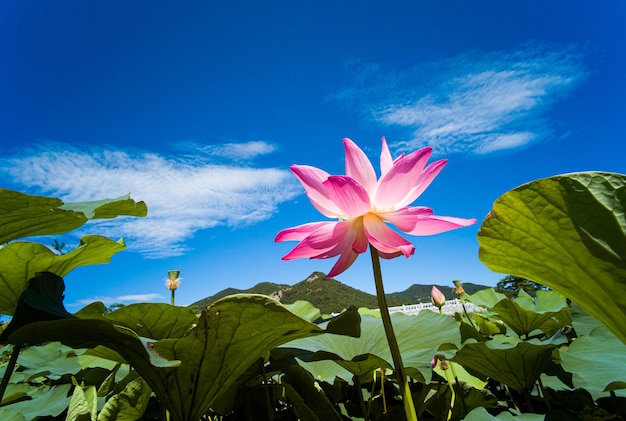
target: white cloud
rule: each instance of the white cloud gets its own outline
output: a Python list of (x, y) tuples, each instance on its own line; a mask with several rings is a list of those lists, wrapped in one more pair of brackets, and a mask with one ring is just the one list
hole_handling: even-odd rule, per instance
[(72, 304), (68, 304), (68, 307), (84, 306), (92, 303), (100, 301), (107, 306), (114, 304), (126, 304), (138, 302), (149, 302), (159, 300), (163, 301), (165, 297), (159, 294), (155, 293), (148, 293), (144, 294), (138, 294), (126, 295), (114, 297), (104, 296), (100, 296), (78, 300), (77, 302)]
[(258, 156), (265, 155), (274, 152), (276, 148), (274, 145), (261, 141), (252, 141), (245, 143), (227, 143), (219, 145), (208, 145), (201, 148), (202, 151), (212, 156), (228, 158), (234, 160), (247, 160), (252, 159)]
[[(367, 107), (366, 114), (387, 126), (399, 128), (408, 138), (402, 145), (410, 150), (430, 144), (439, 152), (480, 154), (522, 147), (546, 138), (551, 134), (550, 122), (545, 116), (547, 110), (557, 101), (585, 78), (586, 73), (581, 64), (582, 58), (573, 48), (549, 49), (542, 45), (531, 45), (511, 53), (490, 53), (472, 52), (438, 63), (430, 63), (403, 73), (373, 76), (371, 65), (365, 69), (365, 80), (359, 90), (353, 87), (349, 89), (352, 100), (361, 101), (365, 98), (375, 102)], [(334, 99), (347, 100), (347, 95), (340, 93)]]
[[(47, 144), (11, 157), (0, 160), (0, 171), (11, 177), (17, 185), (28, 186), (30, 192), (58, 197), (66, 202), (85, 201), (117, 197), (130, 192), (133, 199), (145, 201), (148, 206), (148, 216), (144, 218), (119, 218), (89, 222), (98, 224), (97, 233), (114, 238), (125, 236), (130, 250), (138, 250), (148, 257), (156, 258), (180, 255), (186, 250), (184, 242), (198, 231), (222, 225), (235, 227), (254, 223), (271, 218), (279, 203), (286, 202), (302, 192), (296, 181), (287, 170), (246, 166), (209, 163), (209, 158), (179, 159), (152, 153), (131, 153), (116, 149), (80, 150), (61, 144)], [(251, 156), (271, 149), (253, 141)], [(229, 150), (238, 149), (230, 145)]]

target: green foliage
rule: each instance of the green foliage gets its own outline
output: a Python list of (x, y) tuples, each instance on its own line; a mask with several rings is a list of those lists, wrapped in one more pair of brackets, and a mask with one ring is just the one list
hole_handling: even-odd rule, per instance
[(545, 285), (569, 298), (606, 326), (626, 344), (626, 175), (598, 172), (588, 172), (553, 177), (534, 181), (519, 187), (505, 194), (495, 201), (493, 208), (483, 223), (478, 235), (480, 245), (479, 258), (491, 269), (498, 272), (509, 273)]
[(507, 275), (498, 282), (495, 288), (497, 292), (505, 294), (510, 298), (514, 298), (518, 296), (519, 291), (523, 291), (532, 296), (535, 296), (536, 291), (548, 289), (546, 287), (535, 282), (522, 278), (516, 277), (512, 275)]
[[(62, 304), (63, 275), (82, 265), (107, 261), (123, 244), (92, 235), (77, 249), (60, 257), (38, 243), (12, 241), (0, 249), (0, 279), (8, 293), (0, 297), (1, 310), (16, 317), (3, 336), (11, 343), (46, 344), (18, 349), (4, 348), (0, 371), (9, 382), (0, 402), (0, 419), (13, 421), (40, 418), (60, 420), (135, 420), (157, 407), (163, 420), (167, 409), (171, 420), (358, 419), (381, 421), (402, 418), (403, 408), (398, 380), (391, 369), (391, 358), (381, 323), (374, 310), (350, 308), (334, 318), (323, 320), (321, 315), (361, 300), (336, 288), (336, 282), (317, 273), (293, 287), (262, 284), (263, 295), (237, 294), (216, 299), (198, 316), (192, 309), (159, 304), (135, 304), (112, 310), (96, 302), (71, 315)], [(491, 288), (471, 293), (466, 283), (461, 299), (483, 308), (475, 314), (459, 313), (451, 317), (424, 310), (416, 316), (393, 314), (392, 320), (408, 374), (412, 377), (410, 389), (420, 420), (450, 420), (623, 419), (626, 415), (625, 310), (626, 248), (624, 210), (626, 176), (603, 173), (583, 173), (537, 180), (501, 196), (479, 231), (480, 257), (492, 269), (512, 274), (500, 288), (506, 295)], [(55, 199), (33, 197), (0, 190), (8, 201), (0, 202), (0, 232), (8, 242), (18, 239), (15, 235), (53, 234), (96, 217), (110, 217), (141, 210), (130, 199), (63, 205)], [(266, 295), (280, 291), (282, 302), (290, 302), (293, 289), (301, 289), (297, 298), (336, 296), (340, 301), (323, 308), (302, 300), (284, 306)], [(11, 350), (18, 364), (9, 380)], [(40, 225), (32, 228), (15, 215)]]
[[(333, 337), (329, 336), (296, 340), (287, 344), (287, 348), (308, 351), (309, 355), (300, 353), (296, 356), (305, 361), (333, 360), (338, 364), (333, 371), (317, 372), (314, 367), (309, 367), (314, 377), (331, 382), (336, 376), (341, 376), (347, 371), (365, 381), (371, 378), (372, 372), (382, 367), (392, 369), (392, 361), (381, 319), (373, 316), (363, 315), (361, 321), (362, 336), (358, 337)], [(453, 318), (428, 311), (424, 311), (415, 316), (410, 316), (399, 313), (392, 314), (392, 320), (405, 366), (412, 377), (422, 382), (431, 380), (431, 360), (441, 346), (446, 344), (459, 345), (461, 340), (458, 326)]]
[[(60, 199), (29, 195), (0, 188), (0, 244), (26, 237), (66, 233), (83, 225), (90, 219), (101, 218), (111, 218), (122, 215), (141, 216), (147, 215), (147, 206), (142, 202), (135, 202), (127, 196), (93, 202), (69, 203), (64, 204)], [(0, 314), (13, 315), (20, 295), (27, 289), (27, 282), (38, 272), (51, 272), (62, 277), (79, 266), (108, 263), (113, 255), (125, 247), (122, 239), (116, 242), (105, 237), (90, 235), (82, 238), (79, 246), (71, 252), (59, 256), (42, 244), (34, 242), (11, 242), (0, 249), (0, 288), (4, 291), (0, 296)]]

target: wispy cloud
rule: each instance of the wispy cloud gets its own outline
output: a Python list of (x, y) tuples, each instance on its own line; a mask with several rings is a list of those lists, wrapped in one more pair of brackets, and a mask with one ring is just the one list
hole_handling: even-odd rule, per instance
[(366, 115), (384, 125), (398, 129), (405, 137), (404, 146), (409, 149), (431, 144), (438, 152), (481, 154), (523, 147), (546, 138), (551, 134), (551, 124), (546, 112), (583, 80), (588, 75), (582, 64), (582, 54), (573, 47), (559, 48), (536, 44), (523, 47), (513, 52), (471, 52), (437, 63), (429, 63), (401, 73), (391, 73), (366, 64), (362, 73), (356, 65), (359, 85), (337, 94), (334, 99), (367, 103)]
[[(180, 255), (186, 251), (185, 241), (201, 230), (224, 225), (233, 227), (251, 224), (268, 219), (276, 210), (278, 204), (289, 200), (302, 192), (288, 170), (228, 164), (216, 164), (215, 156), (207, 157), (182, 158), (147, 152), (139, 153), (110, 148), (80, 150), (64, 144), (44, 144), (0, 160), (0, 172), (11, 178), (17, 186), (27, 186), (29, 192), (55, 196), (67, 202), (95, 200), (120, 196), (130, 192), (133, 198), (147, 202), (149, 213), (146, 218), (120, 218), (91, 222), (98, 224), (97, 233), (114, 238), (124, 236), (130, 249), (155, 258)], [(259, 141), (236, 146), (232, 144), (214, 148), (218, 150), (238, 151), (239, 155), (245, 154), (245, 145), (251, 146), (249, 157), (273, 150), (273, 146)]]
[(163, 301), (165, 297), (156, 293), (148, 293), (144, 294), (136, 294), (113, 297), (107, 296), (98, 296), (79, 300), (75, 303), (68, 304), (68, 307), (74, 307), (87, 305), (93, 302), (99, 301), (108, 306), (114, 304), (127, 304), (139, 302)]

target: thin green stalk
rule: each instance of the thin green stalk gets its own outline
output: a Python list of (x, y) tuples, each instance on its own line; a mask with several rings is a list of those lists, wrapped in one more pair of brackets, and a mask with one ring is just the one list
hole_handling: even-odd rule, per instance
[(456, 399), (456, 395), (453, 384), (449, 376), (449, 373), (447, 367), (444, 371), (449, 388), (451, 392), (451, 399), (450, 406), (447, 418), (449, 421), (452, 417), (454, 405)]
[(480, 332), (474, 324), (472, 320), (467, 311), (464, 300), (461, 295), (459, 297), (462, 305), (463, 311), (469, 322), (476, 332), (477, 331), (479, 334)]
[(174, 306), (175, 304), (175, 291), (173, 288), (171, 291), (171, 305)]
[(381, 316), (387, 340), (392, 356), (394, 367), (399, 381), (401, 394), (407, 419), (409, 421), (417, 421), (417, 417), (403, 364), (401, 355), (395, 334), (393, 328), (384, 290), (378, 250), (370, 244), (371, 257), (377, 296)]
[(4, 378), (3, 376), (2, 381), (0, 384), (0, 403), (3, 398), (7, 388), (12, 374), (16, 365), (19, 354), (23, 344), (22, 343), (18, 343), (14, 345), (12, 353), (5, 371)]

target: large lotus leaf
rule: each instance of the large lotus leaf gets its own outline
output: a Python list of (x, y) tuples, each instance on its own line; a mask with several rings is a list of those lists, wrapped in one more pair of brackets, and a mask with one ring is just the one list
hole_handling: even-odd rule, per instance
[(20, 295), (26, 290), (28, 281), (39, 272), (51, 272), (62, 277), (77, 267), (89, 265), (108, 263), (113, 255), (125, 248), (123, 240), (115, 241), (108, 238), (96, 235), (89, 235), (82, 238), (79, 246), (71, 252), (63, 255), (57, 255), (41, 244), (32, 242), (14, 242), (6, 245), (0, 249), (0, 288), (3, 292), (0, 296), (0, 314), (13, 315)]
[(579, 337), (573, 341), (569, 347), (559, 349), (560, 358), (563, 369), (573, 374), (572, 381), (575, 387), (585, 389), (595, 396), (601, 395), (602, 392), (622, 389), (626, 389), (626, 345), (603, 326), (599, 326), (587, 336)]
[(321, 319), (321, 314), (320, 310), (311, 303), (307, 301), (302, 300), (298, 300), (291, 304), (285, 304), (285, 308), (286, 307), (293, 313), (303, 318), (304, 319), (312, 322)]
[[(179, 360), (183, 363), (176, 369), (160, 370), (155, 373), (160, 378), (155, 386), (153, 377), (144, 377), (160, 398), (164, 400), (173, 420), (186, 420), (199, 419), (211, 406), (239, 377), (253, 362), (269, 354), (270, 350), (292, 340), (324, 333), (348, 333), (346, 324), (340, 321), (343, 315), (352, 322), (352, 334), (359, 334), (359, 317), (355, 310), (348, 311), (328, 325), (326, 330), (295, 315), (277, 301), (266, 296), (242, 294), (225, 297), (212, 304), (201, 316), (196, 327), (184, 338), (160, 340), (154, 345), (156, 350), (166, 358)], [(165, 390), (164, 394), (158, 393), (160, 387)]]
[(504, 323), (505, 323), (519, 335), (527, 335), (536, 330), (541, 330), (548, 336), (552, 336), (563, 326), (572, 322), (571, 310), (566, 301), (565, 297), (553, 291), (538, 291), (535, 299), (521, 289), (518, 296), (515, 300), (505, 299), (500, 301), (492, 307), (492, 311), (498, 314)]
[(521, 392), (529, 390), (549, 363), (555, 346), (551, 344), (539, 345), (528, 342), (522, 342), (518, 337), (507, 337), (499, 334), (489, 341), (477, 343), (466, 343), (451, 360), (461, 365), (468, 370), (493, 379)]
[(315, 377), (316, 380), (320, 381), (324, 381), (332, 384), (337, 377), (346, 380), (352, 379), (353, 373), (338, 365), (333, 357), (333, 359), (310, 361), (299, 361), (299, 364)]
[[(407, 315), (395, 312), (391, 316), (394, 329), (405, 367), (409, 368), (408, 374), (421, 381), (429, 382), (432, 374), (430, 363), (441, 345), (449, 343), (459, 346), (461, 341), (459, 328), (454, 318), (429, 311), (423, 311), (415, 315)], [(285, 344), (291, 348), (297, 348), (314, 352), (322, 350), (337, 357), (326, 356), (335, 360), (343, 360), (342, 366), (362, 378), (371, 377), (373, 370), (381, 367), (391, 367), (392, 358), (381, 320), (376, 317), (363, 315), (361, 322), (362, 335), (358, 338), (326, 336), (321, 337), (301, 339)], [(321, 373), (313, 372), (314, 377), (330, 381), (336, 376), (345, 377), (345, 370), (338, 367), (336, 373), (328, 372)], [(319, 358), (325, 354), (318, 354)]]
[(543, 284), (569, 298), (606, 326), (626, 344), (626, 176), (621, 174), (596, 172), (563, 175), (534, 181), (506, 193), (495, 201), (493, 208), (484, 221), (478, 234), (480, 246), (479, 257), (483, 263), (496, 272), (508, 273)]
[(18, 418), (13, 418), (16, 411), (22, 414), (26, 419), (31, 420), (40, 417), (50, 416), (55, 417), (62, 413), (68, 406), (70, 399), (68, 395), (71, 385), (67, 384), (49, 387), (43, 386), (36, 388), (31, 388), (29, 394), (32, 399), (22, 401), (0, 408), (0, 419), (4, 420), (11, 419), (20, 419)]
[(464, 298), (469, 301), (478, 306), (483, 307), (490, 309), (494, 306), (499, 302), (505, 299), (508, 299), (506, 295), (496, 292), (494, 288), (486, 288), (475, 293), (471, 295), (464, 294)]
[(153, 345), (154, 341), (150, 339), (141, 337), (131, 330), (122, 326), (116, 326), (107, 321), (101, 320), (60, 319), (51, 321), (35, 322), (17, 330), (8, 337), (11, 343), (33, 344), (51, 341), (59, 341), (70, 345), (75, 348), (87, 348), (99, 345), (103, 345), (112, 349), (123, 355), (126, 360), (138, 370), (148, 371), (148, 369), (154, 371), (154, 367), (173, 367), (181, 364), (177, 361), (170, 361), (163, 358), (155, 351)]
[(97, 218), (112, 218), (120, 215), (141, 216), (147, 216), (147, 208), (144, 202), (134, 202), (128, 195), (117, 198), (91, 202), (69, 203), (65, 204), (60, 200), (55, 198), (30, 195), (0, 188), (0, 244), (16, 239), (40, 235), (63, 234), (79, 227), (86, 223), (88, 219)]
[(79, 318), (107, 320), (116, 325), (124, 326), (134, 331), (140, 336), (155, 339), (177, 338), (182, 336), (186, 333), (199, 321), (192, 308), (173, 306), (163, 303), (140, 303), (128, 305), (108, 314), (97, 313), (103, 306), (94, 303), (74, 314)]
[(14, 372), (11, 378), (12, 382), (29, 381), (27, 380), (39, 374), (43, 374), (47, 377), (53, 379), (57, 379), (63, 375), (68, 374), (77, 374), (82, 368), (77, 357), (85, 350), (76, 350), (66, 346), (58, 342), (50, 342), (44, 345), (32, 346), (21, 350), (18, 357), (19, 371)]
[(127, 383), (124, 389), (110, 398), (105, 404), (97, 418), (98, 421), (134, 421), (142, 418), (149, 402), (152, 391), (144, 379), (139, 377)]

